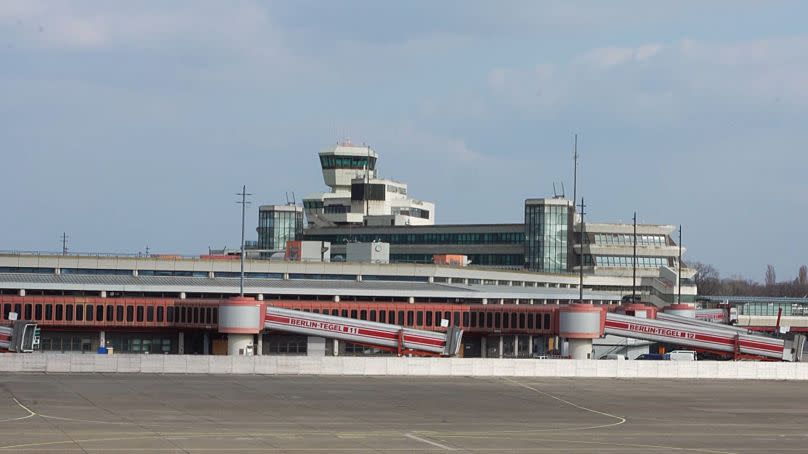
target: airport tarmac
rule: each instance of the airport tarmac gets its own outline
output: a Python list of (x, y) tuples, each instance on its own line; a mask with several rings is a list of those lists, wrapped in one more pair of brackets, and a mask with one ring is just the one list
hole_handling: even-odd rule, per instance
[(555, 379), (266, 376), (76, 374), (0, 374), (0, 452), (113, 452), (126, 453), (289, 452), (455, 452), (476, 453), (523, 452), (612, 452), (616, 453), (689, 452), (716, 453), (805, 452), (808, 448), (808, 397), (804, 383), (780, 381), (728, 381), (577, 379)]

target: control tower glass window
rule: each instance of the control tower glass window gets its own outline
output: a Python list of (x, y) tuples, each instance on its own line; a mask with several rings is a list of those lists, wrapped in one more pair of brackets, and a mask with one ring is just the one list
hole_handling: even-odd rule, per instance
[(375, 170), (376, 162), (377, 157), (369, 156), (351, 156), (329, 155), (321, 155), (320, 158), (322, 169), (364, 169), (369, 165), (369, 170)]
[(525, 211), (525, 267), (531, 270), (549, 272), (566, 272), (568, 268), (568, 232), (570, 208), (566, 205), (544, 204), (525, 204)]

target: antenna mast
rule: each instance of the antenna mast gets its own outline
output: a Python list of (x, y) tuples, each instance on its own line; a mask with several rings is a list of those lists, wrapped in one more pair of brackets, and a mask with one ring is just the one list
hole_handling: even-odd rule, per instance
[(578, 136), (577, 133), (574, 136), (574, 172), (573, 195), (573, 204), (577, 197), (577, 176), (578, 158), (579, 156), (577, 150), (577, 140)]
[(633, 241), (633, 272), (632, 295), (632, 303), (636, 303), (636, 297), (637, 299), (636, 290), (636, 279), (637, 257), (637, 216), (635, 210), (633, 218), (633, 230), (634, 234)]
[(677, 276), (678, 296), (678, 300), (677, 302), (681, 304), (681, 285), (682, 277), (681, 279), (682, 259), (682, 227), (680, 223), (679, 230), (679, 243), (678, 266)]
[(67, 238), (66, 232), (63, 232), (61, 237), (62, 241), (62, 255), (67, 255), (68, 252), (67, 241), (68, 236)]
[(241, 234), (240, 266), (240, 275), (239, 288), (240, 296), (244, 298), (244, 271), (245, 249), (245, 242), (244, 238), (245, 234), (245, 221), (246, 205), (251, 204), (245, 198), (253, 194), (246, 193), (246, 185), (244, 185), (241, 193), (235, 194), (241, 196), (241, 201), (235, 202), (242, 205)]

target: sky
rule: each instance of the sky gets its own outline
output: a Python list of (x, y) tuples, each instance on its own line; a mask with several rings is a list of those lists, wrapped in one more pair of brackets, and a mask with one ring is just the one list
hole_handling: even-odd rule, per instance
[(7, 0), (0, 2), (0, 250), (60, 250), (63, 231), (72, 251), (203, 253), (210, 247), (238, 247), (241, 211), (235, 195), (245, 184), (252, 195), (247, 220), (248, 239), (254, 239), (258, 204), (284, 203), (288, 191), (298, 198), (324, 189), (316, 153), (341, 139), (370, 144), (380, 154), (380, 175), (408, 182), (410, 195), (435, 202), (438, 223), (522, 222), (524, 198), (552, 196), (554, 182), (572, 194), (572, 135), (579, 134), (579, 194), (586, 199), (588, 220), (627, 223), (635, 210), (641, 223), (682, 225), (686, 259), (713, 264), (725, 278), (736, 275), (762, 281), (767, 263), (775, 266), (779, 280), (792, 279), (808, 257), (808, 148), (808, 6), (803, 2), (718, 1), (645, 2), (503, 1), (227, 1), (207, 0), (130, 2)]

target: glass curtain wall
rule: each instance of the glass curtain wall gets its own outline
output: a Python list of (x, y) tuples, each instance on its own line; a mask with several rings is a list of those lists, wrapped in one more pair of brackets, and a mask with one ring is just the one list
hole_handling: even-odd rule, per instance
[(303, 228), (303, 212), (298, 210), (293, 211), (285, 210), (260, 210), (259, 215), (258, 240), (258, 248), (263, 250), (278, 251), (285, 250), (286, 242), (301, 239)]
[(568, 268), (568, 241), (570, 208), (565, 205), (533, 204), (525, 204), (525, 233), (526, 237), (525, 250), (525, 267), (533, 271), (556, 272), (566, 272)]

